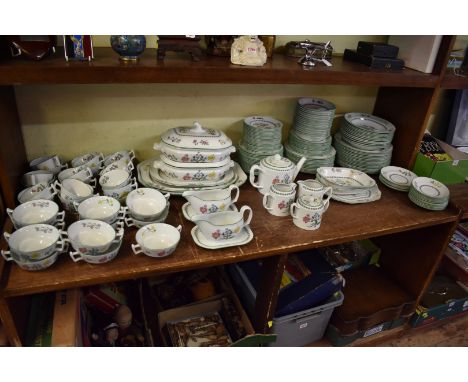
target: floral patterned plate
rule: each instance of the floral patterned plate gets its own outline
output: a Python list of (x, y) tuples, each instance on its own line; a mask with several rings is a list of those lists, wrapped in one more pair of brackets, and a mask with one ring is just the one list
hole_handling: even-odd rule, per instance
[(248, 243), (252, 240), (254, 236), (250, 226), (246, 225), (243, 229), (239, 234), (239, 237), (222, 241), (215, 241), (207, 239), (199, 229), (198, 226), (192, 227), (191, 234), (194, 241), (197, 245), (203, 248), (210, 249), (216, 249), (244, 245)]
[[(187, 220), (192, 221), (192, 217), (196, 214), (190, 202), (186, 202), (182, 207), (182, 211), (184, 216)], [(238, 211), (237, 207), (233, 204), (231, 204), (228, 210), (237, 212)]]

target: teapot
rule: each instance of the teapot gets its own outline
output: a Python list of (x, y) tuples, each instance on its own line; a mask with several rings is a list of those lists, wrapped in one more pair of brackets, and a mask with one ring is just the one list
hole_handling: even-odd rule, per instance
[[(252, 186), (258, 189), (261, 194), (266, 194), (272, 184), (283, 183), (289, 184), (294, 182), (294, 181), (306, 159), (306, 157), (302, 157), (296, 165), (292, 161), (277, 154), (267, 157), (261, 160), (258, 165), (256, 164), (250, 168), (250, 175), (249, 179)], [(256, 172), (258, 172), (258, 178), (256, 181)]]

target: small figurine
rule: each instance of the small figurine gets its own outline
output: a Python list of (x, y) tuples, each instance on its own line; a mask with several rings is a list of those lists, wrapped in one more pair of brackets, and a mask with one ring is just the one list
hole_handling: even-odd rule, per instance
[(262, 41), (256, 36), (241, 36), (235, 39), (231, 47), (231, 61), (233, 64), (251, 66), (261, 66), (265, 64), (267, 60), (266, 50), (264, 46)]
[(127, 347), (132, 346), (144, 346), (145, 339), (141, 331), (136, 324), (132, 322), (133, 315), (129, 307), (125, 305), (120, 305), (116, 310), (114, 315), (114, 319), (118, 326), (118, 340), (117, 342), (119, 346), (125, 346)]
[(102, 329), (99, 334), (95, 333), (92, 334), (91, 337), (95, 346), (112, 347), (116, 346), (116, 342), (119, 336), (119, 326), (115, 323), (111, 323)]
[(91, 61), (94, 57), (93, 52), (92, 37), (89, 35), (63, 35), (64, 45), (64, 52), (66, 61), (72, 60), (81, 61)]

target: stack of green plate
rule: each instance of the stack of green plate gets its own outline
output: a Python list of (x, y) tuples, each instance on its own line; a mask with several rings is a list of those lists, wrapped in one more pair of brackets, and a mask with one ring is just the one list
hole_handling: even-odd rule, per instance
[(296, 163), (302, 156), (306, 157), (306, 161), (302, 167), (301, 172), (315, 174), (317, 167), (328, 166), (333, 166), (336, 152), (331, 146), (332, 139), (330, 135), (330, 132), (336, 108), (334, 104), (325, 100), (316, 98), (300, 98), (297, 103), (294, 117), (293, 126), (289, 134), (285, 149), (286, 156)]
[(375, 174), (379, 172), (381, 168), (390, 165), (393, 147), (391, 143), (394, 135), (395, 129), (394, 125), (387, 121), (377, 117), (364, 113), (346, 113), (343, 119), (340, 130), (334, 137), (334, 142), (337, 153), (337, 163), (344, 167), (354, 168), (370, 174)]
[(404, 168), (393, 166), (385, 166), (380, 171), (379, 180), (388, 187), (398, 191), (409, 192), (412, 182), (417, 176), (417, 175), (410, 171)]
[(438, 181), (431, 178), (423, 177), (417, 177), (412, 182), (408, 195), (410, 200), (415, 204), (426, 209), (435, 211), (444, 210), (447, 206), (449, 201), (450, 195), (449, 189), (445, 185)]
[(260, 116), (254, 116), (244, 119), (244, 132), (242, 140), (239, 143), (239, 162), (242, 168), (245, 172), (249, 172), (252, 165), (257, 163), (264, 158), (276, 154), (283, 155), (283, 147), (281, 143), (282, 131), (282, 123), (270, 117)]
[(300, 170), (300, 172), (311, 174), (315, 174), (318, 167), (328, 167), (333, 166), (335, 158), (336, 151), (333, 147), (329, 146), (328, 151), (322, 155), (311, 156), (307, 156), (303, 154), (297, 152), (290, 147), (288, 143), (284, 145), (286, 157), (292, 161), (297, 164), (304, 155), (307, 158)]

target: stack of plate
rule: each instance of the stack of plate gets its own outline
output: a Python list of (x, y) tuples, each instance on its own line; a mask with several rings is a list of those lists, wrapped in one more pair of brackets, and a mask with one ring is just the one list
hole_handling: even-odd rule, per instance
[(333, 165), (336, 153), (333, 147), (331, 147), (331, 140), (330, 132), (336, 108), (335, 105), (325, 100), (316, 98), (302, 98), (297, 101), (293, 124), (285, 148), (286, 156), (296, 163), (302, 156), (306, 157), (306, 161), (302, 167), (301, 172), (315, 174), (317, 167), (329, 166)]
[(411, 201), (417, 205), (423, 208), (436, 211), (443, 210), (447, 207), (449, 201), (450, 193), (448, 188), (440, 182), (431, 178), (423, 177), (417, 177), (412, 181), (408, 196)]
[(244, 171), (249, 172), (252, 165), (257, 163), (266, 157), (277, 154), (283, 155), (283, 147), (281, 143), (282, 133), (282, 123), (270, 117), (260, 116), (253, 116), (244, 119), (244, 128), (243, 137), (239, 144), (239, 161), (241, 166)]
[(382, 183), (388, 187), (398, 191), (408, 192), (410, 189), (412, 181), (418, 176), (409, 170), (400, 167), (392, 166), (387, 166), (382, 168), (380, 172), (379, 179)]
[(347, 167), (354, 168), (370, 174), (375, 174), (379, 172), (381, 168), (390, 165), (393, 147), (391, 143), (395, 130), (395, 126), (386, 120), (364, 113), (346, 113), (343, 119), (340, 130), (334, 137), (334, 144), (337, 151), (337, 163), (342, 166)]
[(380, 199), (381, 193), (375, 181), (366, 174), (357, 170), (348, 168), (330, 167), (319, 167), (317, 171), (316, 179), (325, 186), (332, 188), (332, 199), (342, 202), (350, 204), (365, 203), (375, 201)]

